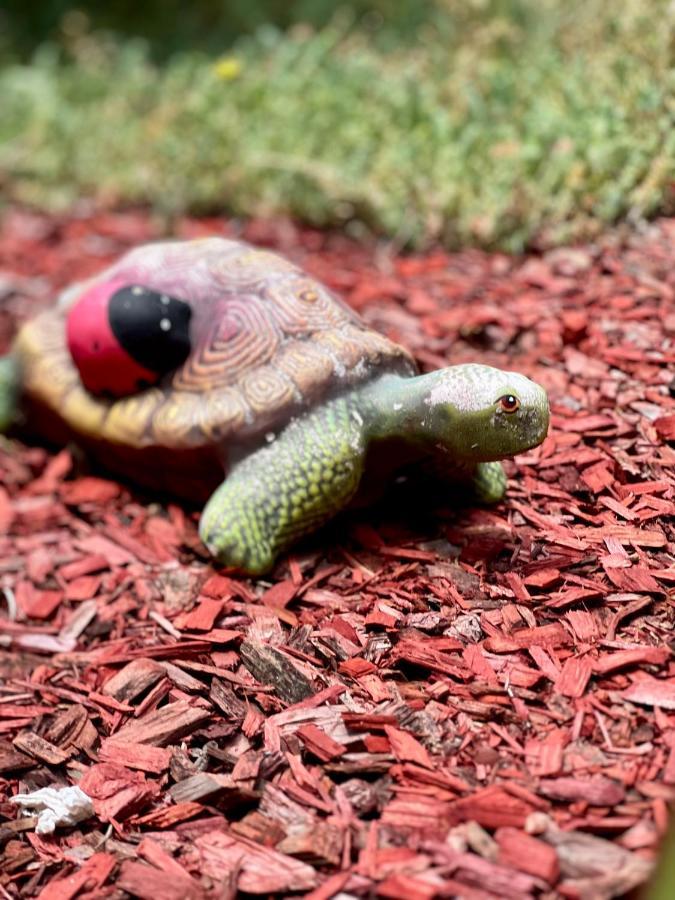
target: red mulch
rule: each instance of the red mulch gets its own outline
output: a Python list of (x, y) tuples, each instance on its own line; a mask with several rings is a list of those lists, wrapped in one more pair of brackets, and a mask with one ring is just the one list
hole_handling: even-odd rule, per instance
[[(517, 460), (508, 499), (494, 510), (456, 509), (442, 497), (416, 504), (394, 492), (388, 506), (348, 516), (283, 561), (267, 582), (227, 577), (211, 566), (196, 537), (197, 513), (112, 480), (69, 450), (56, 452), (12, 440), (0, 450), (0, 631), (0, 893), (5, 897), (227, 898), (242, 894), (401, 898), (620, 897), (646, 878), (675, 793), (675, 663), (670, 649), (675, 601), (675, 221), (662, 221), (640, 236), (518, 260), (471, 251), (396, 257), (383, 250), (279, 223), (236, 225), (213, 220), (177, 222), (177, 234), (227, 233), (279, 247), (345, 296), (372, 324), (410, 346), (425, 368), (473, 359), (521, 370), (545, 384), (552, 398), (552, 432), (543, 447)], [(146, 214), (88, 215), (57, 221), (14, 210), (6, 215), (0, 242), (0, 344), (5, 344), (15, 323), (45, 303), (57, 287), (100, 268), (130, 244), (159, 235)], [(36, 835), (34, 817), (7, 801), (14, 793), (79, 783), (93, 800), (95, 816), (52, 837)]]

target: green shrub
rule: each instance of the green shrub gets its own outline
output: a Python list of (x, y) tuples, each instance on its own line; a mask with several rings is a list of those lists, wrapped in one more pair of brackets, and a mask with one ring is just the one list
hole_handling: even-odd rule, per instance
[(218, 52), (242, 35), (250, 35), (264, 25), (284, 30), (299, 22), (316, 28), (327, 26), (338, 10), (349, 14), (354, 22), (382, 36), (385, 42), (410, 39), (421, 25), (443, 12), (438, 0), (340, 0), (259, 0), (161, 0), (117, 0), (111, 3), (102, 3), (98, 0), (42, 0), (38, 3), (26, 4), (25, 0), (4, 0), (0, 31), (6, 34), (9, 46), (24, 53), (47, 41), (67, 41), (70, 34), (84, 29), (113, 32), (120, 36), (142, 36), (149, 44), (154, 58), (163, 59), (177, 50), (194, 49)]
[(668, 207), (675, 166), (673, 7), (664, 0), (622, 0), (611, 7), (597, 0), (582, 4), (553, 0), (532, 4), (480, 3), (465, 6), (461, 19), (446, 14), (442, 25), (426, 24), (413, 44), (384, 53), (346, 23), (334, 23), (317, 32), (297, 28), (285, 35), (268, 28), (237, 44), (223, 64), (195, 52), (174, 55), (163, 67), (151, 62), (145, 43), (118, 42), (83, 35), (73, 42), (68, 63), (57, 50), (43, 47), (29, 66), (10, 65), (0, 72), (0, 174), (9, 197), (42, 206), (67, 206), (82, 194), (107, 203), (150, 203), (163, 212), (226, 210), (245, 215), (287, 213), (318, 225), (364, 225), (408, 245), (434, 240), (518, 249), (529, 243), (549, 244), (595, 234), (604, 225), (624, 217), (636, 220)]

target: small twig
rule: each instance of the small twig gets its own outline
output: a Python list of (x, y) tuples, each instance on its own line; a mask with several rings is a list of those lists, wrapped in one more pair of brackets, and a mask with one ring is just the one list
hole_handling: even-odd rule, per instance
[(93, 847), (94, 852), (97, 852), (100, 848), (105, 846), (105, 845), (112, 835), (113, 831), (113, 825), (109, 823), (109, 825), (105, 832), (98, 843)]
[(155, 611), (151, 610), (148, 615), (154, 621), (171, 636), (179, 640), (183, 637), (182, 633), (177, 629), (163, 616)]
[(9, 587), (2, 588), (2, 593), (5, 599), (8, 611), (8, 617), (10, 621), (16, 621), (18, 609), (15, 596), (13, 590)]

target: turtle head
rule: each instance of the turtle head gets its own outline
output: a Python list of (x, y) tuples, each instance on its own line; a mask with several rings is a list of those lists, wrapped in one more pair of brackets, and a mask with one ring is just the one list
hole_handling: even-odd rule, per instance
[(454, 458), (472, 462), (491, 461), (511, 457), (540, 444), (546, 436), (549, 422), (549, 407), (547, 395), (543, 388), (523, 375), (482, 365), (466, 364), (446, 368), (420, 378), (428, 384), (422, 392), (422, 405), (424, 412), (423, 429), (438, 451), (450, 453)]

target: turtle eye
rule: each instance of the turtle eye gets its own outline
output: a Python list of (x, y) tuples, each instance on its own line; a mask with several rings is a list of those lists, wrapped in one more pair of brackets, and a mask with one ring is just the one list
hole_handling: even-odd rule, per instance
[(509, 414), (515, 413), (520, 407), (520, 401), (514, 394), (510, 394), (502, 396), (498, 401), (503, 411)]

